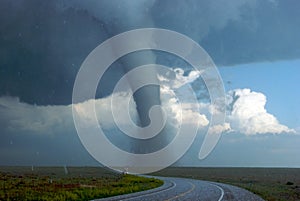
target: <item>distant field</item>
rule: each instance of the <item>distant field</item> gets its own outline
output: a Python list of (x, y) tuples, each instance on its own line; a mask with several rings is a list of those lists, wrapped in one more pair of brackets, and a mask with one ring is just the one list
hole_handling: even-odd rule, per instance
[(271, 201), (291, 201), (300, 200), (300, 169), (280, 168), (201, 168), (179, 167), (170, 167), (158, 172), (152, 175), (164, 176), (193, 178), (197, 179), (221, 182), (231, 184), (242, 187), (259, 195), (266, 200)]
[[(0, 200), (90, 200), (96, 198), (112, 196), (114, 195), (135, 192), (152, 188), (162, 185), (161, 181), (154, 179), (150, 179), (129, 175), (123, 175), (104, 168), (88, 167), (32, 167), (4, 167), (0, 167)], [(228, 183), (247, 189), (270, 201), (291, 201), (300, 200), (300, 169), (278, 168), (201, 168), (179, 167), (170, 167), (151, 175), (191, 178)]]
[(69, 168), (60, 167), (0, 167), (0, 200), (55, 200), (59, 201), (64, 200), (89, 200), (97, 198), (107, 197), (116, 195), (130, 193), (145, 190), (157, 187), (164, 183), (160, 180), (129, 175), (125, 175), (110, 171), (104, 168), (88, 167), (67, 167)]

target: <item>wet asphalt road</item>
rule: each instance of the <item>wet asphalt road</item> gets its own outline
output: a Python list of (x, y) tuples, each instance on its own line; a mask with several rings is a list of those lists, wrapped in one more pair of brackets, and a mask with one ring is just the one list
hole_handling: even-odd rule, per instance
[(98, 201), (114, 201), (118, 200), (143, 201), (170, 201), (177, 200), (204, 201), (263, 201), (263, 199), (252, 193), (246, 190), (233, 186), (225, 184), (205, 181), (189, 179), (180, 178), (164, 177), (155, 177), (162, 180), (165, 182), (160, 188), (153, 189), (146, 191), (123, 195), (102, 199), (95, 199)]

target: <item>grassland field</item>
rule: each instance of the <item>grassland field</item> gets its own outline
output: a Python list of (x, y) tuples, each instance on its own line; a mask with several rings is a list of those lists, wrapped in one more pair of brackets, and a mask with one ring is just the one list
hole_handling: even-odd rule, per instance
[(170, 167), (153, 174), (160, 176), (176, 177), (180, 177), (198, 179), (226, 183), (241, 187), (255, 193), (259, 195), (266, 200), (271, 201), (300, 201), (300, 168), (216, 168), (182, 167)]
[[(0, 200), (88, 200), (150, 189), (160, 186), (163, 182), (159, 180), (151, 178), (146, 178), (114, 172), (105, 168), (97, 167), (0, 167)], [(300, 169), (294, 168), (213, 168), (191, 167), (170, 167), (155, 173), (150, 174), (153, 175), (171, 177), (180, 177), (205, 180), (226, 183), (241, 187), (253, 192), (259, 195), (266, 200), (271, 201), (293, 201), (300, 200)]]
[(146, 190), (160, 186), (164, 183), (158, 179), (150, 178), (146, 178), (132, 175), (113, 172), (105, 168), (87, 167), (28, 167), (0, 167), (0, 201), (9, 201), (16, 200), (25, 201), (38, 200), (45, 201), (49, 200), (54, 201), (62, 201), (66, 200), (71, 201), (89, 200), (123, 194), (131, 193)]

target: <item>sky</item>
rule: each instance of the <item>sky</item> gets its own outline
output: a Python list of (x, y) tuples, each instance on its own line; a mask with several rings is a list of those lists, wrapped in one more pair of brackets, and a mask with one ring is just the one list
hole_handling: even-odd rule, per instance
[[(243, 89), (251, 89), (251, 91), (260, 93), (265, 95), (267, 100), (264, 108), (270, 114), (274, 115), (281, 124), (295, 130), (295, 133), (285, 133), (275, 134), (271, 132), (265, 132), (258, 134), (250, 134), (245, 136), (245, 132), (241, 132), (237, 131), (223, 134), (219, 143), (211, 154), (207, 158), (202, 161), (198, 161), (196, 165), (204, 166), (231, 167), (232, 165), (240, 167), (299, 167), (299, 134), (300, 114), (299, 103), (300, 93), (297, 88), (300, 76), (300, 60), (291, 60), (287, 61), (269, 62), (244, 64), (231, 67), (219, 67), (219, 71), (223, 79), (226, 91), (234, 90), (238, 88)], [(193, 166), (196, 164), (188, 160), (191, 155), (197, 155), (197, 151), (201, 145), (195, 143), (187, 155), (186, 154), (178, 164), (183, 165)], [(253, 99), (249, 104), (253, 105), (253, 109), (258, 110)]]
[(226, 91), (238, 88), (249, 88), (254, 91), (261, 92), (266, 95), (267, 99), (266, 110), (275, 115), (278, 116), (281, 122), (290, 127), (295, 128), (299, 125), (299, 109), (298, 101), (300, 97), (300, 94), (296, 87), (299, 80), (300, 68), (299, 70), (300, 60), (291, 60), (289, 61), (268, 62), (260, 63), (254, 63), (239, 65), (238, 68), (232, 67), (220, 67), (219, 70), (225, 84)]
[[(190, 150), (174, 165), (190, 166), (296, 167), (300, 167), (300, 118), (300, 109), (299, 105), (300, 93), (298, 89), (300, 77), (300, 3), (296, 0), (234, 0), (229, 3), (225, 0), (203, 1), (192, 0), (188, 1), (173, 0), (159, 1), (101, 1), (57, 0), (53, 1), (21, 0), (11, 1), (5, 0), (0, 2), (0, 161), (0, 165), (99, 165), (82, 145), (75, 129), (72, 116), (72, 91), (76, 75), (82, 63), (89, 53), (102, 42), (112, 36), (122, 32), (137, 28), (153, 27), (173, 30), (186, 35), (194, 40), (204, 48), (216, 64), (224, 83), (226, 98), (226, 123), (220, 128), (223, 132), (220, 141), (208, 157), (203, 160), (198, 160), (198, 153), (210, 121), (211, 116), (207, 90), (200, 75), (179, 59), (164, 53), (156, 53), (157, 62), (169, 66), (175, 76), (173, 82), (165, 77), (161, 95), (163, 107), (169, 112), (170, 124), (179, 121), (171, 115), (177, 112), (178, 106), (169, 98), (177, 91), (184, 101), (185, 118), (193, 124), (200, 124), (200, 130)], [(113, 87), (116, 82), (124, 73), (120, 68), (122, 60), (113, 64), (100, 84), (96, 94), (96, 100), (89, 100), (76, 106), (88, 110), (90, 104), (96, 102), (98, 118), (104, 117), (102, 124), (111, 140), (121, 146), (124, 138), (116, 137), (118, 132), (107, 108), (110, 101)], [(197, 96), (200, 106), (199, 110), (190, 102), (184, 91), (187, 84), (192, 86)], [(122, 116), (122, 105), (131, 98), (127, 94), (118, 93), (116, 97), (120, 103), (118, 110)], [(135, 119), (137, 115), (134, 102), (130, 108)]]

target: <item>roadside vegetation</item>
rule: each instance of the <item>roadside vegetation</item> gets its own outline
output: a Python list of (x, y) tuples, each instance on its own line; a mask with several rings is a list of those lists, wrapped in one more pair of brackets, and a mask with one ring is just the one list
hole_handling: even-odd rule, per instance
[(300, 169), (294, 168), (204, 168), (182, 167), (170, 167), (156, 173), (154, 175), (162, 176), (181, 177), (204, 180), (219, 182), (225, 183), (241, 187), (250, 191), (260, 196), (264, 199), (270, 201), (300, 201)]
[(51, 168), (7, 167), (2, 167), (0, 170), (0, 200), (6, 201), (13, 200), (41, 200), (45, 201), (50, 200), (55, 200), (59, 201), (67, 200), (69, 201), (74, 200), (78, 201), (83, 200), (89, 200), (123, 194), (131, 193), (146, 190), (160, 186), (164, 183), (157, 179), (151, 178), (147, 178), (126, 174), (122, 174), (111, 172), (103, 168)]

